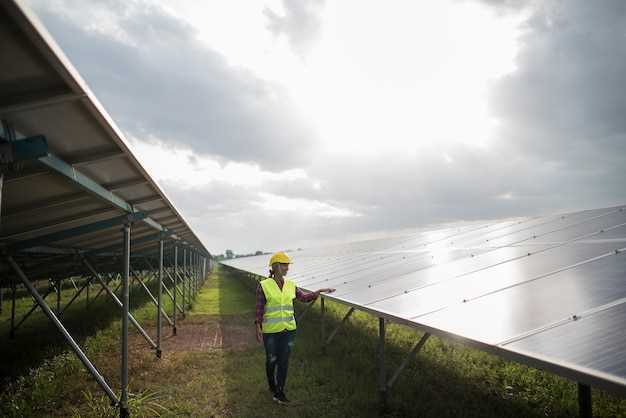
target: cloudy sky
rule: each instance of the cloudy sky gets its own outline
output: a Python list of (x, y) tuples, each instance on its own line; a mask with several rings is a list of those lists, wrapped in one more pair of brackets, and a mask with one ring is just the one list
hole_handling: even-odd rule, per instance
[(231, 247), (236, 252), (302, 247), (455, 221), (544, 214), (626, 203), (626, 2), (452, 0), (411, 1), (325, 0), (222, 1), (172, 0), (27, 0), (130, 141), (138, 159), (144, 163), (214, 254)]

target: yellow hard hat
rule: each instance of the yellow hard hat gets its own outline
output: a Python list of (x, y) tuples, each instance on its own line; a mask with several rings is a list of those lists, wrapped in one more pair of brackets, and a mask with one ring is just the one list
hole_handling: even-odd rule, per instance
[(281, 251), (274, 253), (270, 259), (269, 264), (270, 267), (275, 263), (290, 264), (291, 262), (290, 258), (284, 253), (284, 252)]

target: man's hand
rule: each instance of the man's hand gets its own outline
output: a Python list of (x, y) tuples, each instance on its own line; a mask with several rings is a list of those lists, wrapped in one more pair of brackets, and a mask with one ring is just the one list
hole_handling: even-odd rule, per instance
[(256, 324), (256, 339), (258, 343), (261, 343), (263, 338), (262, 337), (262, 333), (261, 326), (260, 324)]
[(331, 288), (322, 288), (324, 289), (319, 289), (317, 292), (318, 294), (323, 293), (332, 293), (337, 289)]

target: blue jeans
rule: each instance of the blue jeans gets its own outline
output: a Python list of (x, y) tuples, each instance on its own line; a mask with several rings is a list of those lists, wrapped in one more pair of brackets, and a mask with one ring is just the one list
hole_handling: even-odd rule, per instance
[(278, 333), (263, 333), (263, 340), (266, 353), (266, 370), (269, 388), (274, 392), (283, 392), (285, 385), (287, 376), (289, 355), (294, 346), (296, 331), (290, 331), (286, 330)]

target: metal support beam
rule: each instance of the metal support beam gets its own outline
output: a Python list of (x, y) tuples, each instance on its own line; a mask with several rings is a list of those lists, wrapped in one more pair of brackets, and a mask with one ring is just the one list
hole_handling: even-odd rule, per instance
[(136, 212), (136, 213), (114, 217), (93, 223), (72, 228), (26, 240), (17, 243), (11, 246), (11, 249), (16, 250), (21, 250), (61, 240), (95, 232), (110, 228), (129, 222), (143, 219), (147, 216), (140, 212)]
[(12, 257), (5, 258), (31, 295), (36, 301), (49, 319), (57, 328), (71, 348), (89, 372), (95, 379), (99, 385), (104, 391), (114, 405), (118, 403), (117, 397), (99, 372), (86, 356), (84, 353), (46, 303), (36, 289), (28, 279)]
[(343, 325), (352, 314), (355, 310), (355, 308), (351, 307), (345, 315), (340, 323), (333, 331), (330, 335), (328, 339), (324, 344), (329, 345), (332, 340), (338, 332)]
[(49, 198), (37, 201), (26, 205), (22, 205), (18, 207), (14, 207), (10, 212), (4, 214), (5, 217), (20, 217), (35, 213), (44, 212), (59, 206), (74, 205), (83, 201), (91, 199), (91, 197), (82, 192), (78, 193), (67, 194), (60, 197)]
[(390, 390), (397, 379), (409, 362), (424, 345), (430, 336), (430, 333), (425, 333), (415, 345), (405, 358), (402, 363), (398, 368), (393, 375), (389, 380), (386, 385), (388, 390)]
[[(115, 188), (114, 185), (109, 185), (109, 190), (76, 169), (69, 164), (54, 155), (49, 153), (47, 156), (39, 158), (38, 161), (51, 170), (63, 176), (91, 194), (101, 199), (119, 209), (131, 214), (136, 211), (133, 206), (112, 192), (112, 190), (121, 188), (119, 183)], [(142, 221), (159, 231), (164, 231), (168, 230), (151, 218), (147, 217)], [(144, 177), (131, 180), (137, 184), (143, 184), (149, 181)], [(129, 187), (127, 182), (123, 187)]]
[[(130, 313), (129, 310), (129, 287), (130, 265), (130, 253), (131, 225), (129, 223), (124, 225), (123, 232), (123, 256), (122, 275), (122, 301), (121, 305), (122, 309), (121, 362), (121, 380), (120, 413), (120, 417), (125, 418), (129, 416), (128, 399), (128, 327)], [(99, 277), (94, 269), (94, 273)], [(84, 258), (85, 264), (87, 262)]]
[(74, 101), (75, 101), (87, 96), (85, 94), (67, 93), (61, 93), (59, 92), (55, 93), (49, 92), (44, 95), (40, 95), (36, 98), (11, 104), (0, 107), (0, 116), (5, 116), (9, 114), (19, 113), (36, 109)]
[(591, 390), (590, 386), (582, 383), (578, 383), (578, 394), (579, 414), (580, 418), (592, 418), (592, 401)]
[[(173, 276), (174, 284), (174, 291), (173, 312), (172, 310), (173, 316), (173, 322), (172, 329), (173, 335), (177, 335), (176, 319), (177, 321), (177, 313), (176, 308), (177, 304), (176, 300), (176, 296), (178, 289), (177, 278), (178, 262), (177, 258), (178, 254), (178, 248), (175, 244), (174, 249), (174, 272)], [(184, 310), (183, 313), (184, 316)]]
[(381, 405), (381, 408), (384, 412), (387, 408), (387, 384), (386, 380), (385, 357), (385, 346), (386, 324), (384, 318), (379, 318), (379, 331), (378, 354), (378, 382)]
[(130, 213), (134, 212), (133, 207), (121, 198), (105, 188), (95, 181), (75, 169), (69, 164), (52, 154), (48, 154), (47, 156), (39, 158), (38, 161), (51, 170), (65, 177), (78, 185), (88, 192), (124, 211)]
[[(83, 258), (82, 260), (84, 264), (88, 269), (91, 273), (102, 286), (104, 290), (113, 300), (120, 308), (124, 308), (123, 304), (116, 295), (110, 288), (100, 275), (91, 264), (87, 259)], [(156, 344), (146, 332), (139, 324), (130, 312), (127, 315), (130, 322), (144, 338), (148, 342), (152, 349), (156, 349)], [(123, 274), (122, 276), (122, 280), (119, 286), (123, 286), (124, 282)], [(122, 294), (124, 291), (122, 289)]]
[(113, 159), (126, 158), (126, 154), (116, 149), (116, 150), (95, 153), (84, 155), (80, 155), (73, 158), (69, 157), (69, 164), (73, 167), (79, 167), (96, 163), (99, 163)]
[(162, 355), (161, 344), (162, 322), (162, 302), (163, 280), (163, 246), (164, 242), (161, 238), (159, 241), (159, 261), (158, 280), (157, 303), (158, 301), (157, 315), (157, 319), (156, 324), (157, 328), (156, 333), (157, 337), (157, 345), (156, 354), (159, 359)]

